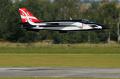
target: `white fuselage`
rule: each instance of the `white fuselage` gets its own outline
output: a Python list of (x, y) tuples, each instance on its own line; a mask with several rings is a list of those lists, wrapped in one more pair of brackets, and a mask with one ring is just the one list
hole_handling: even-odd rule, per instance
[(99, 30), (103, 28), (102, 27), (97, 25), (95, 26), (97, 27), (91, 27), (92, 24), (86, 24), (79, 22), (47, 22), (37, 23), (33, 23), (29, 22), (30, 24), (34, 26), (35, 27), (30, 28), (32, 29), (36, 30), (34, 29), (39, 30), (57, 30), (66, 31), (70, 31), (75, 30), (73, 31), (86, 30), (91, 30), (94, 29), (92, 30), (97, 29)]
[[(86, 20), (87, 21), (83, 20), (66, 20), (58, 21), (48, 22), (50, 21), (46, 22), (40, 22), (40, 20), (39, 20), (35, 17), (25, 8), (20, 8), (19, 11), (21, 16), (22, 22), (25, 26), (23, 26), (27, 29), (32, 30), (51, 30), (66, 31), (72, 31), (87, 30), (102, 30), (102, 26), (98, 25), (99, 24), (92, 23)], [(40, 23), (35, 23), (38, 22)]]

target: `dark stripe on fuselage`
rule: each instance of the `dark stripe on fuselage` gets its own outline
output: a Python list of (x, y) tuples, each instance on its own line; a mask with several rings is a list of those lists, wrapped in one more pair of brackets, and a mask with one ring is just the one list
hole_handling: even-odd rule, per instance
[(70, 27), (74, 26), (75, 27), (74, 25), (46, 25), (44, 26), (38, 26), (41, 27)]
[[(41, 25), (41, 26), (39, 24), (39, 27), (67, 27), (72, 26), (74, 25), (44, 25), (46, 26)], [(29, 23), (27, 24), (22, 24), (24, 28), (28, 28), (37, 27), (34, 25), (30, 25)]]

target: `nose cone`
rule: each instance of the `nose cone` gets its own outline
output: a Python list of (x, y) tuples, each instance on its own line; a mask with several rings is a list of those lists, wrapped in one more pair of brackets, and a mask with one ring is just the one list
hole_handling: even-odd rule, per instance
[(102, 29), (102, 26), (96, 25), (95, 29)]
[(109, 29), (109, 27), (107, 25), (97, 24), (96, 27), (97, 25), (96, 29), (102, 29), (100, 30), (105, 29)]
[(96, 29), (101, 30), (102, 28), (102, 26), (100, 25), (94, 24), (90, 26), (93, 27), (91, 28), (98, 30)]

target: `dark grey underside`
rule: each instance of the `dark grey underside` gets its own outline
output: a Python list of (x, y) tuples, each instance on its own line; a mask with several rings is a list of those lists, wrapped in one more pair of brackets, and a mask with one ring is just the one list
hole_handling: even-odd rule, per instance
[(28, 68), (26, 67), (24, 68), (0, 68), (0, 77), (85, 77), (100, 78), (120, 78), (120, 68), (115, 68), (117, 69), (111, 68), (70, 68), (66, 67), (60, 68), (56, 67), (58, 68), (50, 67), (30, 67), (32, 68), (28, 67)]

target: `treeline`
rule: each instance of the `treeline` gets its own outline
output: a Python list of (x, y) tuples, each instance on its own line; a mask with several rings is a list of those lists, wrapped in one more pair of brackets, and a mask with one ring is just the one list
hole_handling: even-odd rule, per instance
[[(99, 3), (85, 4), (82, 3), (78, 0), (54, 0), (54, 2), (52, 2), (49, 0), (25, 0), (21, 1), (21, 2), (16, 0), (16, 2), (14, 3), (10, 0), (0, 0), (0, 40), (2, 40), (14, 42), (23, 42), (21, 43), (28, 42), (35, 42), (45, 40), (52, 40), (54, 44), (55, 43), (84, 43), (88, 42), (95, 43), (105, 43), (110, 41), (110, 40), (118, 42), (118, 33), (119, 17), (120, 11), (119, 4), (114, 2), (112, 3), (107, 3), (109, 2), (104, 3), (104, 2)], [(33, 32), (24, 30), (19, 28), (21, 23), (20, 16), (18, 12), (18, 9), (21, 7), (25, 7), (29, 9), (33, 14), (43, 20), (67, 20), (71, 18), (74, 19), (86, 19), (109, 26), (110, 29), (109, 30), (97, 31), (81, 31), (64, 33), (60, 33), (56, 31), (52, 31), (42, 30), (39, 32)]]

